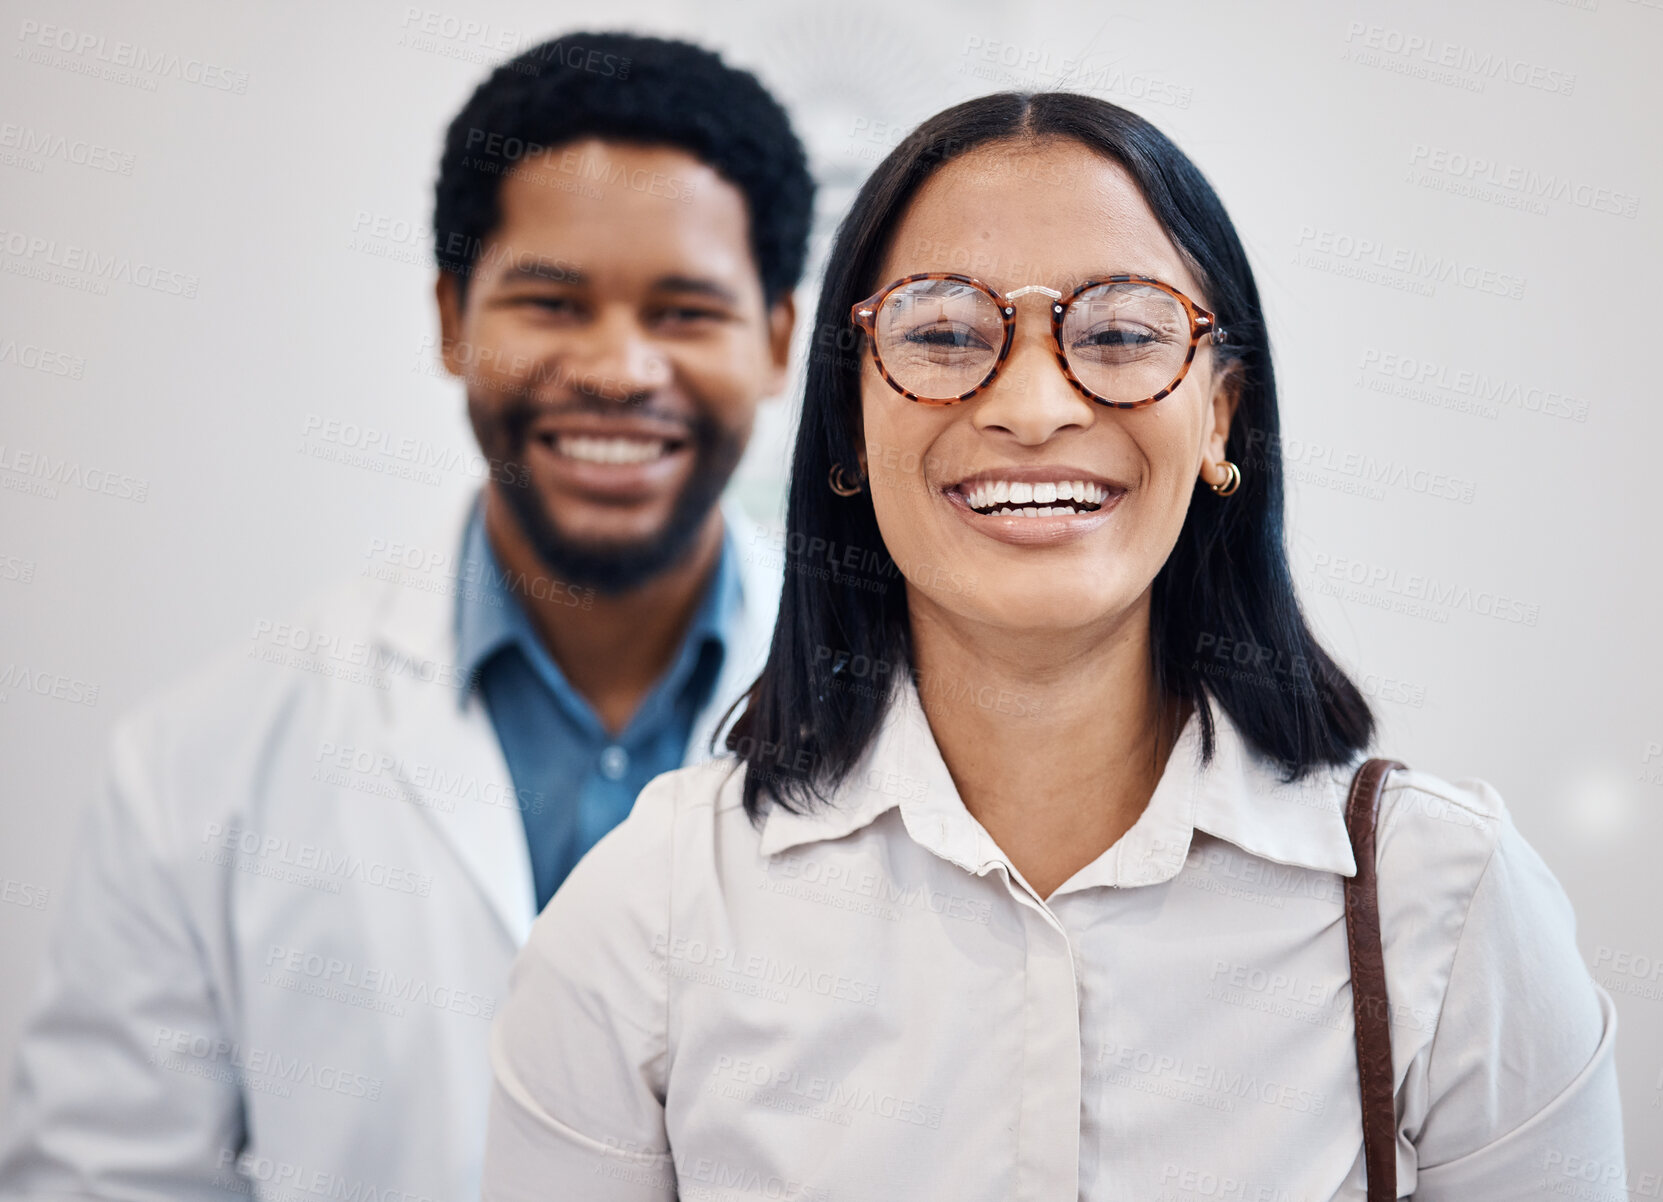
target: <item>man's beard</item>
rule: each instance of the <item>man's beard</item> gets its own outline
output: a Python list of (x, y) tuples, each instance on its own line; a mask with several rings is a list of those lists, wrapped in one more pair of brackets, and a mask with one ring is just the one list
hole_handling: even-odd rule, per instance
[[(540, 493), (531, 485), (526, 465), (529, 427), (551, 410), (523, 398), (488, 407), (469, 404), (475, 430), (485, 454), (513, 470), (492, 473), (492, 486), (516, 521), (544, 568), (556, 579), (612, 596), (632, 591), (683, 560), (691, 552), (712, 507), (716, 505), (744, 450), (744, 437), (700, 413), (686, 422), (693, 466), (662, 528), (644, 540), (629, 542), (581, 540), (564, 535), (548, 513)], [(578, 404), (561, 408), (602, 413), (616, 413), (616, 401), (603, 406)]]

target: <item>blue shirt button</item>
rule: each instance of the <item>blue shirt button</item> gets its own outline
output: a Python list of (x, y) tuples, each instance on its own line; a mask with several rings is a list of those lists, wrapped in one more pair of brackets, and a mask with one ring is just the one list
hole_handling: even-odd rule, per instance
[(617, 781), (623, 777), (629, 767), (629, 755), (621, 746), (611, 745), (603, 750), (600, 757), (600, 771), (609, 780)]

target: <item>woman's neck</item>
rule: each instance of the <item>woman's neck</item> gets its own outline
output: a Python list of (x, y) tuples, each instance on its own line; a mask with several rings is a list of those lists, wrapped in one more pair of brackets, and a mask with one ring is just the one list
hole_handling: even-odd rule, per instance
[(1177, 706), (1159, 698), (1152, 670), (1148, 593), (1111, 631), (1033, 633), (1013, 638), (1008, 631), (971, 626), (926, 604), (912, 608), (913, 657), (922, 705), (939, 748), (965, 805), (1042, 899), (1113, 845), (1141, 816), (1162, 774), (1182, 720)]

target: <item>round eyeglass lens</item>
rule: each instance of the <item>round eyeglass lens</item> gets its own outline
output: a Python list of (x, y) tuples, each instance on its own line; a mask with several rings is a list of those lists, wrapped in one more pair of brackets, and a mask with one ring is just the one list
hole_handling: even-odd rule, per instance
[(1107, 400), (1128, 403), (1145, 400), (1167, 389), (1182, 371), (1191, 347), (1191, 325), (1187, 310), (1173, 295), (1161, 289), (1133, 282), (1105, 283), (1078, 295), (1066, 311), (1060, 338), (1071, 371), (1089, 391)]
[(892, 379), (904, 389), (923, 398), (939, 400), (953, 399), (976, 388), (993, 370), (1004, 341), (1003, 317), (997, 303), (986, 293), (970, 285), (950, 280), (916, 280), (892, 290), (882, 301), (875, 320), (875, 344), (879, 360)]

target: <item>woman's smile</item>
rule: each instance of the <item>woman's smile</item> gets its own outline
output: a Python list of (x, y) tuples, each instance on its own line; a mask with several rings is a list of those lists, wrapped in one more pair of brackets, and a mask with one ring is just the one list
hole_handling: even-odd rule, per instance
[(1126, 487), (1083, 469), (1069, 465), (1039, 466), (986, 469), (938, 490), (956, 515), (975, 531), (1000, 541), (1020, 545), (1046, 545), (1075, 540), (1105, 524), (1126, 492)]

